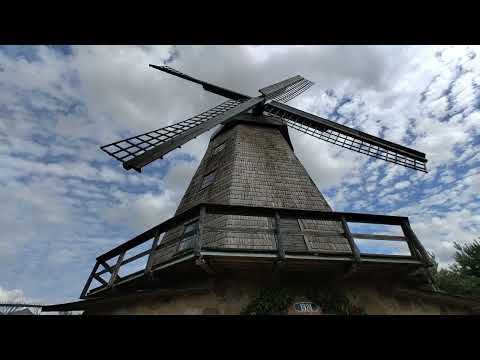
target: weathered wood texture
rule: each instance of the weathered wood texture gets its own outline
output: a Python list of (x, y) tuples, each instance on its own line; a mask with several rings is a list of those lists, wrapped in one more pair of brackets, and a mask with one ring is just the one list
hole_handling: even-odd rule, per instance
[[(211, 203), (332, 211), (330, 207), (294, 153), (278, 127), (267, 127), (250, 123), (240, 123), (232, 128), (220, 133), (211, 140), (206, 152), (176, 212), (178, 214), (200, 203)], [(269, 249), (276, 250), (275, 225), (275, 218), (247, 216), (207, 214), (203, 234), (202, 247), (210, 248)], [(281, 231), (298, 233), (283, 235), (285, 252), (300, 251), (352, 252), (339, 221), (303, 220), (281, 218)], [(176, 250), (175, 244), (182, 239), (183, 226), (178, 226), (163, 237), (162, 244), (173, 244), (158, 250), (154, 257), (154, 263), (162, 262), (174, 255)], [(203, 176), (215, 170), (215, 179), (212, 184), (202, 189)], [(226, 143), (222, 150), (215, 153), (214, 149), (222, 143)]]

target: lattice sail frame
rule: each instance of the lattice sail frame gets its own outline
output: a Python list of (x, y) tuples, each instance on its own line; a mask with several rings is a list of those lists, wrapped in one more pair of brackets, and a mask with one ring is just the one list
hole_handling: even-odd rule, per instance
[(192, 129), (221, 114), (239, 105), (243, 101), (228, 100), (208, 110), (183, 121), (125, 139), (116, 142), (101, 146), (102, 150), (119, 161), (123, 163), (136, 157), (157, 146), (175, 138), (188, 130)]
[(301, 94), (314, 84), (312, 82), (306, 79), (299, 75), (298, 75), (282, 81), (261, 89), (258, 91), (264, 95), (266, 100), (289, 101), (285, 99), (290, 99)]
[(272, 98), (272, 100), (285, 103), (300, 95), (314, 85), (314, 83), (313, 82), (306, 79), (302, 79), (302, 80), (294, 84), (289, 86), (284, 89), (277, 95)]
[[(274, 100), (285, 103), (309, 89), (313, 84), (315, 83), (298, 75), (293, 77), (272, 85), (266, 87), (258, 90), (263, 94), (267, 100)], [(150, 64), (149, 66), (153, 68), (201, 85), (207, 91), (235, 100), (241, 101), (250, 99), (250, 96), (238, 93), (193, 77), (168, 66), (161, 66)]]
[(427, 173), (426, 164), (426, 160), (422, 161), (400, 154), (385, 147), (368, 142), (343, 133), (327, 126), (316, 124), (292, 113), (287, 112), (271, 106), (266, 105), (265, 110), (267, 113), (273, 116), (292, 128), (317, 138), (339, 146), (360, 153), (402, 166)]

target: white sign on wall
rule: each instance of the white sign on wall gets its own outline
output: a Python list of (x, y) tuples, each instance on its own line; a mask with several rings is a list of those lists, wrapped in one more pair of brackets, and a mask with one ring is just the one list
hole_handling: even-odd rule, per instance
[(299, 302), (294, 304), (294, 308), (296, 312), (303, 312), (301, 313), (310, 312), (319, 312), (319, 306), (313, 303), (309, 302)]

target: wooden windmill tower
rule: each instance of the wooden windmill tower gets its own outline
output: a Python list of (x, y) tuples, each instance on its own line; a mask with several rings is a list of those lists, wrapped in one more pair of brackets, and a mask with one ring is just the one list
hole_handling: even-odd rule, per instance
[[(173, 217), (99, 256), (81, 295), (85, 308), (100, 309), (104, 312), (115, 312), (119, 305), (126, 312), (141, 312), (139, 301), (143, 304), (152, 296), (159, 300), (148, 309), (156, 308), (158, 313), (237, 313), (250, 292), (264, 286), (268, 279), (299, 283), (302, 278), (359, 281), (379, 278), (413, 286), (422, 286), (430, 282), (424, 270), (432, 264), (430, 258), (410, 227), (408, 218), (373, 214), (334, 212), (320, 192), (296, 156), (288, 132), (289, 127), (339, 146), (398, 165), (425, 172), (427, 159), (423, 153), (296, 109), (284, 104), (313, 85), (312, 81), (296, 76), (259, 90), (261, 96), (251, 97), (199, 80), (166, 66), (149, 65), (153, 68), (201, 85), (206, 90), (229, 99), (220, 105), (182, 122), (103, 146), (102, 150), (122, 163), (126, 170), (134, 169), (139, 172), (145, 166), (216, 126), (222, 125), (212, 136), (205, 154)], [(356, 242), (359, 238), (407, 243), (409, 255), (376, 254), (361, 252)], [(399, 227), (402, 235), (357, 233), (351, 230), (351, 223), (379, 224)], [(129, 274), (121, 273), (123, 267), (142, 258), (147, 262), (142, 269)], [(200, 300), (203, 289), (218, 300)], [(142, 252), (134, 251), (140, 246), (148, 246)], [(171, 301), (177, 296), (183, 296), (182, 300)], [(210, 284), (205, 288), (198, 284)]]

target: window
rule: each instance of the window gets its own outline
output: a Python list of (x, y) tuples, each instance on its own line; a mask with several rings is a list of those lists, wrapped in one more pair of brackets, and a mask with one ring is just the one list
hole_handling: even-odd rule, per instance
[(198, 229), (198, 220), (194, 220), (196, 221), (193, 221), (184, 225), (184, 235), (189, 233), (194, 232)]
[(201, 187), (201, 189), (203, 189), (213, 183), (215, 179), (215, 176), (216, 170), (214, 170), (209, 173), (205, 175), (204, 175)]
[(185, 224), (182, 238), (177, 249), (177, 252), (179, 252), (193, 247), (194, 241), (197, 235), (198, 231), (198, 219), (193, 221)]
[(215, 155), (220, 152), (225, 148), (225, 142), (222, 143), (214, 148), (213, 153), (213, 155)]

